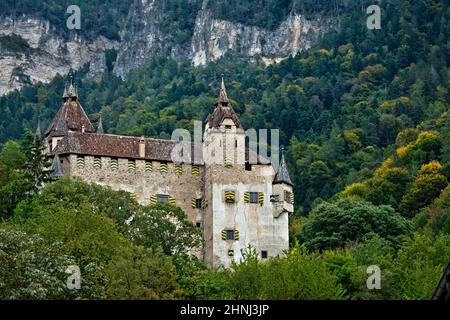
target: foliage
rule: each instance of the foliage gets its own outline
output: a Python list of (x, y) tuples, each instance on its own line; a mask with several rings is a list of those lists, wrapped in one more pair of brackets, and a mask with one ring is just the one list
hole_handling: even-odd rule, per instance
[(282, 300), (344, 299), (344, 292), (342, 288), (337, 282), (337, 277), (328, 270), (323, 260), (319, 255), (307, 252), (305, 248), (300, 246), (291, 249), (287, 256), (273, 257), (264, 262), (258, 261), (256, 251), (250, 247), (243, 251), (243, 260), (232, 265), (232, 270), (205, 271), (197, 281), (195, 298), (202, 299), (239, 299), (254, 300), (259, 299)]
[(411, 226), (410, 222), (403, 218), (389, 206), (376, 206), (364, 201), (352, 201), (347, 199), (343, 199), (336, 202), (323, 202), (313, 209), (307, 223), (303, 228), (299, 236), (299, 240), (305, 243), (308, 248), (313, 249), (321, 249), (343, 247), (353, 241), (362, 240), (364, 236), (370, 233), (375, 233), (395, 244), (400, 243), (403, 236), (407, 234), (411, 230)]
[(76, 265), (74, 256), (67, 255), (61, 242), (49, 242), (38, 236), (4, 228), (0, 228), (0, 299), (71, 299), (100, 299), (105, 297), (104, 287), (105, 283), (100, 268), (92, 263), (82, 270), (83, 278), (83, 284), (80, 290), (69, 290), (66, 285), (67, 274), (66, 270), (69, 266)]

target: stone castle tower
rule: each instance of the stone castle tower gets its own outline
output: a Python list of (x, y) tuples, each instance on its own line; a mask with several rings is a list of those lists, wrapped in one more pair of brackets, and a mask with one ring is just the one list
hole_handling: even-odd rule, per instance
[[(203, 156), (192, 156), (190, 163), (173, 162), (172, 153), (178, 141), (105, 134), (101, 119), (96, 131), (80, 103), (75, 86), (71, 85), (64, 92), (60, 109), (43, 136), (47, 152), (52, 159), (53, 178), (67, 176), (80, 177), (87, 181), (129, 192), (134, 199), (145, 206), (161, 202), (169, 202), (183, 209), (189, 219), (203, 231), (205, 243), (202, 256), (208, 265), (229, 267), (233, 260), (240, 261), (241, 250), (250, 245), (256, 248), (261, 259), (277, 255), (288, 248), (288, 215), (293, 212), (293, 187), (283, 155), (277, 170), (268, 161), (259, 161), (260, 157), (245, 147), (246, 135), (240, 119), (231, 106), (223, 81), (213, 113), (205, 121), (206, 126), (201, 143), (189, 143), (187, 150)], [(248, 161), (252, 155), (258, 161)]]

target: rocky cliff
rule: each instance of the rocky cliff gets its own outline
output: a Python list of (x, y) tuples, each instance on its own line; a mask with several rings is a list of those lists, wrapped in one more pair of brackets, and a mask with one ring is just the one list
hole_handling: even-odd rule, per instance
[(152, 0), (136, 0), (130, 13), (130, 24), (124, 31), (123, 41), (114, 71), (118, 75), (124, 78), (131, 69), (142, 64), (148, 56), (157, 52), (166, 52), (176, 59), (189, 59), (195, 66), (202, 65), (220, 58), (229, 51), (233, 51), (241, 57), (246, 58), (260, 57), (264, 62), (269, 63), (277, 62), (290, 56), (294, 56), (304, 50), (308, 49), (316, 43), (324, 32), (335, 24), (333, 19), (319, 15), (303, 15), (292, 12), (286, 20), (281, 23), (276, 30), (268, 30), (254, 26), (250, 26), (225, 20), (216, 19), (208, 9), (208, 2), (204, 0), (201, 8), (197, 13), (190, 41), (181, 45), (172, 45), (177, 29), (167, 34), (161, 27), (164, 17), (164, 1)]
[(36, 18), (26, 17), (13, 18), (9, 17), (0, 17), (0, 96), (15, 89), (19, 89), (26, 83), (48, 82), (55, 77), (58, 73), (62, 75), (67, 74), (70, 68), (77, 70), (86, 64), (90, 63), (90, 70), (87, 77), (94, 79), (99, 77), (106, 70), (105, 57), (105, 50), (118, 47), (118, 43), (101, 36), (95, 39), (89, 40), (75, 33), (66, 39), (57, 34), (48, 21)]
[(331, 19), (318, 15), (303, 15), (293, 12), (274, 30), (270, 30), (216, 18), (208, 8), (208, 1), (190, 0), (186, 3), (192, 6), (192, 25), (183, 23), (190, 17), (174, 17), (182, 22), (179, 29), (171, 28), (171, 24), (167, 22), (169, 9), (165, 0), (135, 0), (129, 11), (127, 22), (123, 27), (120, 41), (113, 41), (102, 36), (85, 38), (82, 32), (74, 32), (64, 38), (58, 35), (48, 21), (34, 17), (24, 16), (18, 18), (0, 17), (0, 95), (21, 87), (27, 83), (48, 82), (57, 74), (65, 75), (72, 68), (77, 70), (89, 63), (88, 79), (96, 79), (106, 71), (105, 51), (109, 49), (117, 49), (117, 58), (114, 69), (114, 74), (125, 78), (129, 71), (142, 65), (149, 56), (159, 54), (169, 55), (177, 60), (190, 60), (194, 66), (206, 64), (219, 58), (231, 51), (243, 58), (260, 58), (266, 63), (274, 63), (307, 49), (314, 45), (323, 33), (334, 24)]

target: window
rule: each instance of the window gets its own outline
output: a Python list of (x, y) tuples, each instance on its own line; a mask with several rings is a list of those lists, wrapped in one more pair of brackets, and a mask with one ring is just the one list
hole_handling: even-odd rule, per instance
[(271, 195), (270, 197), (270, 201), (273, 202), (279, 202), (280, 200), (279, 201), (280, 196), (278, 194), (276, 195)]
[(231, 229), (230, 230), (226, 230), (226, 240), (234, 240), (235, 231)]
[(97, 169), (101, 169), (102, 165), (102, 161), (100, 157), (94, 157), (94, 168)]
[(169, 196), (167, 195), (159, 195), (155, 196), (157, 197), (157, 202), (160, 203), (165, 203), (169, 202)]
[(225, 202), (228, 203), (234, 203), (235, 201), (235, 191), (225, 191)]
[(128, 160), (128, 171), (131, 172), (132, 172), (136, 170), (136, 164), (135, 160)]
[(201, 228), (201, 222), (197, 222), (196, 225), (198, 228)]
[(284, 201), (290, 203), (291, 203), (292, 195), (292, 193), (288, 191), (284, 191)]
[(225, 132), (228, 132), (232, 130), (232, 126), (230, 125), (225, 125)]
[(118, 158), (111, 158), (110, 161), (110, 168), (113, 170), (117, 170), (118, 168)]
[(261, 252), (261, 258), (263, 259), (267, 259), (268, 257), (268, 252), (264, 250), (262, 251)]
[(233, 257), (234, 255), (234, 250), (230, 249), (229, 251), (228, 249), (228, 255), (229, 257)]
[(245, 171), (252, 171), (252, 165), (250, 163), (246, 162), (245, 165)]
[(223, 229), (221, 232), (221, 236), (222, 240), (239, 240), (239, 231), (234, 229)]
[(249, 192), (249, 202), (252, 203), (258, 203), (259, 195), (259, 193), (257, 192)]

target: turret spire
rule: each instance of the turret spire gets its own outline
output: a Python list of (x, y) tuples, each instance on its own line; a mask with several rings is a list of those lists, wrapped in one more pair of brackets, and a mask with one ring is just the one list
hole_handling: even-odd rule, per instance
[(104, 134), (104, 131), (102, 123), (102, 113), (100, 113), (99, 121), (98, 126), (96, 133), (100, 134)]
[(229, 100), (227, 94), (224, 82), (224, 78), (222, 76), (220, 91), (219, 96), (217, 100), (217, 104), (226, 105), (230, 104), (229, 103)]
[(40, 122), (40, 117), (39, 115), (36, 131), (34, 136), (34, 140), (33, 142), (35, 145), (41, 143), (42, 139), (42, 134)]
[(64, 174), (60, 159), (58, 153), (56, 153), (53, 159), (51, 170), (52, 171), (50, 175), (51, 178), (56, 180), (61, 178), (64, 177)]
[(275, 176), (274, 183), (285, 183), (291, 185), (293, 185), (292, 181), (291, 181), (287, 166), (285, 161), (284, 150), (282, 152), (282, 156), (280, 164), (277, 172)]

